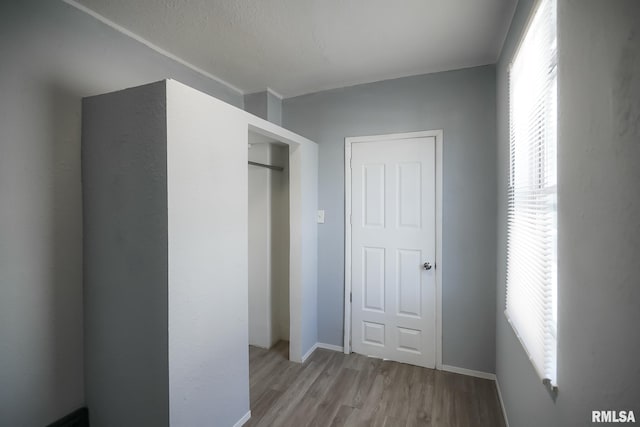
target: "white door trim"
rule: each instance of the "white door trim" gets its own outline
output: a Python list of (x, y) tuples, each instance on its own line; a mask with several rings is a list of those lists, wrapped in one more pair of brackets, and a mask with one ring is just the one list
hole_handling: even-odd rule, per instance
[(443, 130), (432, 130), (415, 132), (345, 138), (345, 277), (344, 312), (344, 354), (351, 354), (351, 293), (352, 289), (351, 276), (352, 269), (351, 260), (352, 233), (351, 220), (351, 203), (352, 199), (351, 182), (351, 166), (352, 144), (415, 138), (434, 137), (436, 142), (436, 245), (435, 279), (436, 283), (436, 369), (441, 369), (442, 364), (442, 226), (443, 142)]

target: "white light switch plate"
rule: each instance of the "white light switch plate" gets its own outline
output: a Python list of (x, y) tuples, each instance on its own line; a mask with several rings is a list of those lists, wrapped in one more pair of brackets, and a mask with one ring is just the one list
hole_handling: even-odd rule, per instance
[(325, 223), (325, 211), (323, 210), (318, 210), (317, 213), (317, 223), (321, 224)]

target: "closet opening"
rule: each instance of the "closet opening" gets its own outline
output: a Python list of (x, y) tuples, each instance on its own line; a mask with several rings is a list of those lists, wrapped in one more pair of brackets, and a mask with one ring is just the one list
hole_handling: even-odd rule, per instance
[(290, 322), (290, 234), (289, 145), (250, 130), (248, 136), (248, 304), (250, 378), (256, 374), (255, 369), (260, 365), (253, 363), (275, 352), (284, 359), (289, 360)]

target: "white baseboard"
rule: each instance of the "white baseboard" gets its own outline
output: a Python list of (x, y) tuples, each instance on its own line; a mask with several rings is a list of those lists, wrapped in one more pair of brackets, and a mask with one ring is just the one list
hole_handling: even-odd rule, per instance
[(441, 370), (454, 373), (475, 377), (492, 380), (496, 381), (496, 375), (492, 373), (485, 372), (472, 370), (448, 365), (441, 365)]
[(314, 352), (317, 347), (318, 349), (318, 343), (316, 343), (302, 356), (301, 363), (304, 363), (309, 356)]
[(509, 427), (509, 423), (508, 421), (506, 409), (502, 396), (502, 395), (497, 377), (495, 381), (495, 382), (499, 400), (501, 407), (506, 427)]
[(343, 346), (339, 346), (330, 344), (322, 343), (318, 342), (320, 343), (317, 343), (317, 348), (320, 348), (334, 351), (343, 353), (342, 352), (344, 351)]
[(310, 357), (313, 352), (318, 348), (325, 349), (338, 352), (343, 352), (343, 348), (344, 347), (335, 345), (317, 342), (302, 356), (302, 360), (301, 363), (304, 363), (308, 357)]
[(240, 420), (235, 423), (233, 427), (242, 427), (251, 417), (251, 411), (249, 410)]

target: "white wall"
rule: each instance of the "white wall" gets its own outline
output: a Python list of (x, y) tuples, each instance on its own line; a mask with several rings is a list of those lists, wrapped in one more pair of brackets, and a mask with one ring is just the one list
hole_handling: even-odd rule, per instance
[[(270, 348), (272, 344), (272, 298), (273, 294), (271, 277), (272, 273), (272, 253), (271, 248), (272, 224), (272, 192), (271, 171), (267, 169), (249, 165), (248, 170), (249, 193), (248, 204), (248, 231), (249, 235), (248, 246), (249, 261), (248, 265), (249, 307), (249, 344), (264, 348)], [(248, 153), (249, 160), (261, 163), (270, 164), (270, 153), (269, 144), (263, 144), (253, 144)]]
[(289, 208), (288, 147), (265, 143), (253, 144), (249, 150), (249, 160), (260, 163), (284, 167), (283, 172), (249, 165), (249, 344), (268, 349), (280, 340), (289, 341)]
[[(292, 316), (292, 327), (300, 324), (296, 344), (289, 349), (294, 360), (316, 343), (317, 240), (315, 218), (317, 206), (317, 149), (314, 143), (209, 96), (174, 81), (167, 81), (168, 149), (167, 153), (169, 246), (169, 392), (171, 425), (201, 425), (204, 420), (214, 420), (221, 425), (232, 425), (249, 412), (248, 340), (248, 129), (259, 128), (267, 135), (295, 146), (290, 165), (291, 172), (290, 195), (292, 214), (290, 242), (295, 242), (299, 250), (291, 253), (291, 287), (300, 298), (299, 311)], [(292, 305), (294, 298), (292, 290), (290, 297)]]
[(273, 230), (271, 242), (271, 248), (273, 268), (271, 277), (274, 288), (274, 297), (272, 301), (272, 308), (274, 323), (274, 334), (277, 340), (289, 341), (290, 319), (289, 294), (290, 235), (289, 206), (289, 148), (285, 146), (279, 146), (271, 145), (271, 164), (285, 167), (283, 172), (271, 172), (272, 186), (272, 224)]
[(249, 411), (248, 322), (248, 195), (247, 152), (248, 136), (246, 114), (216, 99), (174, 81), (167, 81), (167, 167), (169, 271), (169, 389), (170, 426), (199, 426), (215, 420), (216, 425), (232, 426)]
[(307, 144), (296, 149), (293, 155), (297, 157), (300, 170), (300, 186), (298, 196), (301, 203), (299, 216), (301, 220), (300, 227), (301, 233), (300, 237), (301, 265), (301, 293), (299, 301), (301, 309), (301, 354), (305, 355), (318, 341), (318, 287), (317, 283), (318, 273), (318, 226), (316, 220), (316, 215), (318, 207), (318, 147), (314, 144)]
[[(292, 145), (301, 159), (292, 159), (297, 192), (288, 200), (283, 180), (273, 192), (279, 193), (280, 210), (296, 209), (291, 235), (279, 233), (278, 248), (294, 240), (300, 249), (291, 255), (291, 271), (297, 272), (292, 286), (303, 303), (316, 289), (315, 247), (316, 167), (317, 155), (313, 143), (185, 85), (169, 80), (99, 96), (86, 100), (84, 152), (85, 210), (87, 214), (86, 277), (87, 386), (93, 426), (146, 425), (196, 426), (215, 421), (216, 425), (232, 426), (249, 415), (248, 312), (248, 128), (262, 126)], [(315, 314), (299, 303), (293, 324), (298, 336), (291, 354), (299, 360), (303, 344), (315, 340)], [(286, 147), (279, 151), (279, 160), (286, 163)], [(287, 296), (274, 292), (277, 301)], [(287, 250), (278, 255), (288, 258)]]
[(260, 163), (286, 167), (282, 172), (256, 166), (249, 165), (249, 293), (249, 344), (268, 349), (279, 340), (289, 340), (289, 282), (288, 278), (289, 260), (289, 223), (288, 172), (288, 147), (265, 143), (252, 144), (249, 150), (249, 160)]

